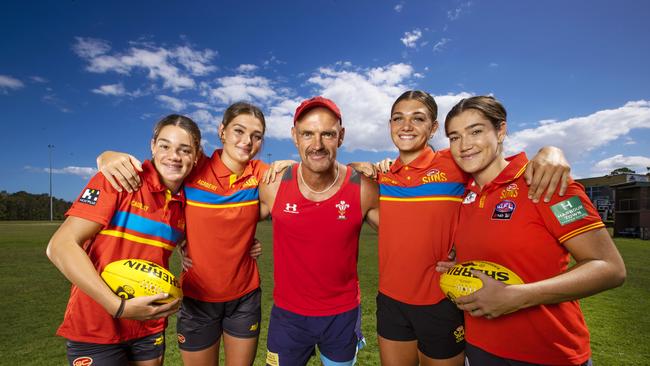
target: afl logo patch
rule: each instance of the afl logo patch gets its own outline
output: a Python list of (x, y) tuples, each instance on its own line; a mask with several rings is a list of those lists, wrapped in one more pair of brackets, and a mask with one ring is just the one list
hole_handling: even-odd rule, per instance
[(510, 220), (514, 211), (516, 207), (515, 203), (509, 200), (505, 200), (500, 202), (496, 205), (492, 215), (492, 220)]

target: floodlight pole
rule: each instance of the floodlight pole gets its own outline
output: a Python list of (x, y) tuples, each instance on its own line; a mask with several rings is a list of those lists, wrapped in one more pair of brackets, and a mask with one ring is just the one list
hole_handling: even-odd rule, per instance
[(50, 221), (53, 221), (53, 205), (52, 186), (52, 150), (55, 146), (51, 144), (48, 144), (49, 156), (49, 188), (50, 210)]
[(267, 153), (267, 163), (270, 164), (271, 164), (271, 155), (272, 155), (271, 153)]

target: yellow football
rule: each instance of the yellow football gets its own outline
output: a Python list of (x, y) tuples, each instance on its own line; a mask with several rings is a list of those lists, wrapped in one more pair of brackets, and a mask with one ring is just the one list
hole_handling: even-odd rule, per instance
[(110, 288), (119, 296), (125, 299), (130, 299), (134, 297), (154, 295), (160, 293), (168, 293), (169, 297), (159, 302), (166, 303), (182, 297), (182, 291), (179, 283), (175, 276), (168, 270), (156, 263), (140, 259), (125, 259), (112, 262), (107, 265), (100, 275)]
[(471, 269), (480, 271), (499, 281), (509, 285), (524, 283), (518, 275), (509, 269), (501, 265), (487, 261), (466, 261), (468, 262), (458, 263), (441, 275), (440, 280), (440, 286), (444, 294), (452, 301), (459, 297), (468, 295), (480, 289), (483, 285), (482, 281), (478, 278), (471, 274)]

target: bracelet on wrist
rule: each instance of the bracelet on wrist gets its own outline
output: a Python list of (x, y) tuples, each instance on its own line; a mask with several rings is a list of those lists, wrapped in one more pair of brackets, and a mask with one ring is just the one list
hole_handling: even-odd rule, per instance
[(124, 311), (125, 305), (126, 300), (123, 298), (121, 298), (121, 302), (114, 316), (112, 317), (115, 319), (119, 319)]

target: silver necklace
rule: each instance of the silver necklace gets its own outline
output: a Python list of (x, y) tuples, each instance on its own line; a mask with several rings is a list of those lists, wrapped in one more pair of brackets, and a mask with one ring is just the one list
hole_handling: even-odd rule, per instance
[(338, 180), (340, 171), (338, 163), (336, 163), (337, 170), (335, 179), (333, 181), (328, 187), (323, 190), (319, 191), (316, 191), (311, 188), (306, 182), (303, 177), (302, 172), (302, 163), (299, 164), (298, 172), (299, 178), (300, 178), (307, 189), (309, 191), (314, 194), (320, 194), (324, 193), (328, 191), (335, 185)]

